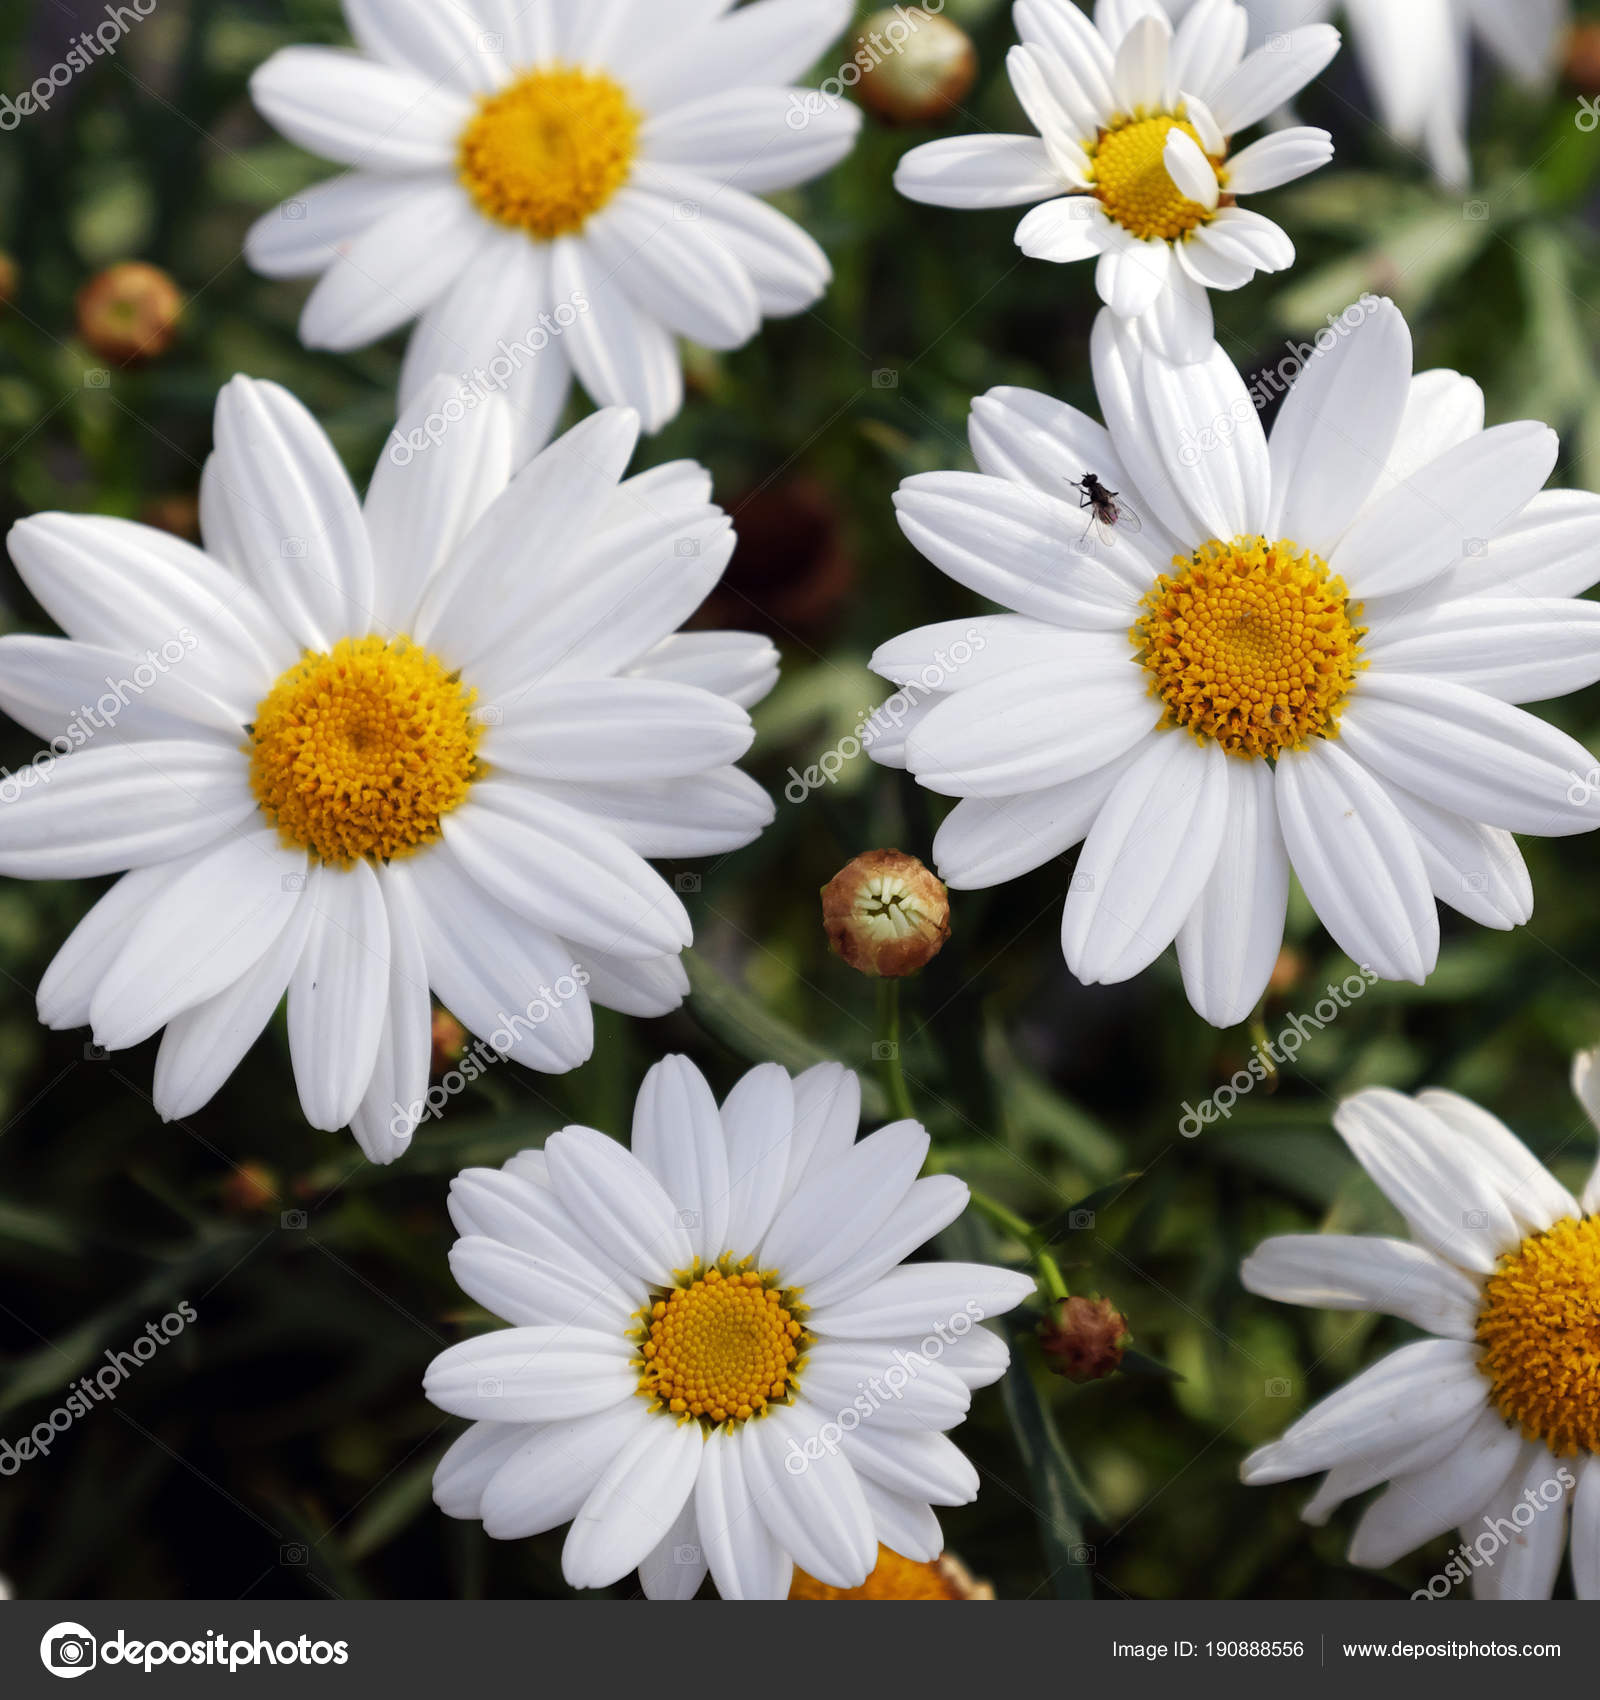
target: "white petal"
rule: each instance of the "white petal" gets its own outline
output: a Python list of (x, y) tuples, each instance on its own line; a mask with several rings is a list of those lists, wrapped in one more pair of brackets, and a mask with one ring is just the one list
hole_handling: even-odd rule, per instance
[(1491, 1165), (1427, 1108), (1385, 1088), (1368, 1088), (1341, 1103), (1334, 1114), (1334, 1126), (1358, 1160), (1408, 1222), (1415, 1240), (1462, 1268), (1484, 1274), (1494, 1269), (1498, 1257), (1522, 1239)]
[(173, 1016), (163, 1034), (154, 1069), (151, 1101), (165, 1121), (186, 1117), (206, 1105), (226, 1081), (268, 1023), (283, 998), (316, 915), (302, 892), (285, 926), (258, 959), (231, 984), (204, 1001)]
[(1412, 352), (1410, 331), (1398, 309), (1385, 299), (1352, 330), (1303, 366), (1279, 412), (1270, 439), (1273, 500), (1266, 530), (1326, 556), (1371, 494), (1399, 432), (1411, 382)]
[(811, 1312), (807, 1325), (816, 1335), (858, 1340), (900, 1336), (919, 1338), (928, 1333), (952, 1328), (952, 1319), (960, 1315), (979, 1321), (1003, 1314), (1033, 1295), (1035, 1287), (1031, 1277), (990, 1266), (959, 1263), (901, 1265), (862, 1291)]
[(509, 781), (487, 780), (476, 785), (471, 798), (443, 819), (444, 843), (469, 877), (491, 896), (536, 925), (592, 949), (622, 957), (647, 958), (673, 953), (692, 942), (692, 928), (680, 899), (650, 865), (586, 816)]
[(1216, 170), (1200, 147), (1185, 131), (1173, 129), (1168, 134), (1163, 153), (1163, 165), (1176, 187), (1186, 198), (1203, 206), (1209, 211), (1216, 209), (1219, 193)]
[(317, 865), (310, 870), (303, 895), (317, 916), (288, 988), (288, 1034), (301, 1108), (312, 1126), (332, 1130), (348, 1125), (372, 1077), (388, 1008), (390, 961), (388, 913), (375, 871), (363, 860), (343, 870)]
[(467, 94), (492, 89), (501, 81), (502, 58), (489, 46), (492, 38), (476, 28), (472, 14), (453, 7), (439, 8), (428, 0), (344, 0), (344, 11), (353, 37), (366, 54), (398, 68), (408, 69), (431, 82), (441, 79)]
[(550, 1422), (535, 1429), (520, 1427), (514, 1431), (521, 1437), (479, 1493), (485, 1533), (496, 1540), (524, 1539), (566, 1523), (578, 1512), (602, 1474), (622, 1449), (655, 1419), (642, 1399), (626, 1399), (599, 1412)]
[(884, 1126), (853, 1147), (839, 1163), (804, 1180), (778, 1212), (760, 1246), (760, 1263), (781, 1270), (785, 1285), (802, 1287), (839, 1267), (873, 1238), (908, 1192), (927, 1155), (930, 1139), (919, 1123), (907, 1120)]
[(380, 175), (368, 172), (351, 172), (314, 185), (258, 218), (245, 238), (245, 255), (254, 270), (276, 279), (320, 275), (348, 243), (393, 210), (412, 204), (422, 189), (441, 180), (439, 175)]
[(1513, 703), (1548, 700), (1580, 690), (1600, 679), (1600, 605), (1568, 598), (1487, 597), (1449, 600), (1373, 626), (1362, 647), (1376, 669), (1435, 677)]
[(471, 1419), (511, 1423), (552, 1422), (594, 1414), (624, 1402), (636, 1409), (642, 1403), (633, 1397), (637, 1387), (636, 1348), (624, 1338), (563, 1325), (505, 1329), (461, 1342), (438, 1355), (427, 1368), (423, 1383), (425, 1395), (442, 1410)]
[(707, 1573), (708, 1566), (699, 1535), (695, 1506), (695, 1495), (691, 1495), (658, 1544), (639, 1564), (640, 1583), (646, 1598), (652, 1600), (688, 1600), (694, 1597)]
[(1034, 204), (1059, 195), (1063, 186), (1042, 140), (1034, 136), (977, 134), (943, 139), (916, 147), (903, 156), (894, 174), (894, 187), (910, 200), (938, 206), (975, 209)]
[[(376, 576), (374, 618), (379, 630), (410, 633), (428, 584), (511, 480), (512, 418), (504, 400), (493, 396), (468, 409), (451, 425), (442, 409), (459, 398), (454, 380), (442, 376), (426, 387), (402, 414), (374, 471), (363, 509), (375, 561), (383, 563)], [(425, 429), (436, 416), (443, 428), (432, 441)]]
[(1473, 1340), (1482, 1297), (1479, 1283), (1418, 1245), (1370, 1236), (1315, 1234), (1273, 1237), (1262, 1242), (1242, 1264), (1240, 1278), (1247, 1291), (1287, 1303), (1333, 1310), (1374, 1310), (1401, 1317), (1430, 1333), (1460, 1340)]
[(1428, 1339), (1400, 1347), (1323, 1400), (1295, 1422), (1280, 1439), (1253, 1452), (1241, 1465), (1241, 1478), (1251, 1486), (1276, 1482), (1333, 1468), (1389, 1446), (1409, 1445), (1416, 1437), (1441, 1434), (1462, 1415), (1483, 1408), (1487, 1386), (1475, 1368), (1479, 1348), (1464, 1340)]
[(586, 814), (638, 854), (648, 858), (685, 858), (724, 853), (754, 841), (775, 817), (773, 801), (755, 781), (738, 769), (727, 765), (684, 778), (601, 784), (543, 781), (531, 787), (535, 792)]
[(837, 1163), (854, 1143), (860, 1119), (861, 1090), (858, 1076), (838, 1063), (819, 1063), (793, 1078), (794, 1118), (783, 1197), (789, 1198), (808, 1174)]
[(1275, 794), (1281, 829), (1293, 869), (1324, 926), (1351, 960), (1385, 978), (1423, 983), (1436, 963), (1439, 943), (1438, 918), (1426, 869), (1412, 831), (1381, 785), (1341, 745), (1320, 741), (1301, 749), (1282, 752), (1275, 766)]
[(1526, 923), (1534, 909), (1532, 887), (1527, 868), (1512, 836), (1502, 828), (1488, 827), (1437, 807), (1394, 784), (1383, 782), (1386, 791), (1412, 829), (1436, 898), (1485, 926), (1503, 930)]
[(1115, 983), (1142, 971), (1171, 943), (1206, 887), (1223, 841), (1230, 800), (1228, 759), (1218, 744), (1198, 741), (1181, 732), (1169, 732), (1151, 740), (1114, 786), (1098, 814), (1080, 854), (1064, 913), (1061, 943), (1068, 966), (1085, 983)]
[(1354, 1533), (1349, 1553), (1350, 1563), (1382, 1568), (1423, 1543), (1466, 1520), (1496, 1494), (1519, 1458), (1522, 1444), (1518, 1431), (1492, 1410), (1487, 1412), (1448, 1457), (1428, 1468), (1397, 1479), (1364, 1513)]
[(1570, 597), (1580, 595), (1600, 579), (1600, 496), (1586, 491), (1560, 489), (1542, 491), (1496, 536), (1484, 539), (1481, 552), (1471, 552), (1430, 587), (1436, 595), (1468, 597)]
[(1137, 20), (1117, 44), (1113, 72), (1113, 86), (1122, 107), (1131, 112), (1154, 111), (1162, 105), (1166, 86), (1168, 57), (1172, 31), (1168, 19), (1152, 10)]
[(962, 1380), (923, 1352), (890, 1342), (823, 1341), (808, 1350), (803, 1376), (807, 1406), (837, 1413), (853, 1410), (866, 1416), (872, 1427), (901, 1432), (944, 1431), (963, 1421), (970, 1405), (970, 1392)]
[(659, 641), (633, 668), (634, 675), (697, 686), (724, 696), (747, 710), (765, 698), (777, 682), (779, 658), (777, 648), (761, 634), (737, 631), (693, 631), (673, 634)]
[(701, 1072), (684, 1056), (670, 1056), (655, 1064), (644, 1076), (635, 1104), (631, 1138), (632, 1153), (656, 1178), (677, 1209), (677, 1217), (700, 1260), (710, 1265), (731, 1247), (728, 1239), (730, 1172), (729, 1153), (715, 1099)]
[(1475, 1597), (1484, 1597), (1479, 1583), (1492, 1576), (1494, 1599), (1550, 1599), (1566, 1545), (1567, 1521), (1565, 1513), (1567, 1494), (1562, 1469), (1542, 1444), (1525, 1442), (1522, 1455), (1497, 1494), (1483, 1508), (1483, 1523), (1477, 1528), (1463, 1527), (1464, 1544), (1470, 1545), (1491, 1529), (1490, 1543), (1494, 1548), (1490, 1569), (1474, 1571)]
[(699, 1425), (658, 1417), (639, 1430), (606, 1467), (574, 1519), (563, 1548), (562, 1570), (570, 1587), (607, 1587), (638, 1566), (672, 1527), (694, 1489), (704, 1444)]
[(1449, 1091), (1431, 1089), (1417, 1094), (1417, 1102), (1469, 1144), (1480, 1161), (1488, 1167), (1514, 1217), (1528, 1231), (1545, 1232), (1561, 1219), (1582, 1215), (1577, 1202), (1503, 1122), (1466, 1098)]
[(1070, 263), (1097, 257), (1110, 246), (1121, 244), (1098, 202), (1089, 196), (1075, 194), (1047, 200), (1033, 208), (1018, 224), (1013, 238), (1020, 250), (1029, 257), (1055, 263)]
[(279, 50), (251, 78), (251, 97), (264, 116), (290, 140), (320, 156), (373, 171), (402, 172), (451, 168), (459, 135), (473, 114), (467, 96), (449, 90), (434, 81), (346, 52), (318, 47), (294, 46)]
[(1256, 50), (1211, 94), (1209, 102), (1222, 129), (1230, 136), (1256, 123), (1287, 102), (1322, 71), (1337, 53), (1340, 42), (1338, 31), (1323, 23), (1287, 32), (1287, 42)]
[(1126, 660), (1084, 669), (1070, 677), (1051, 664), (1031, 667), (943, 699), (908, 733), (906, 763), (924, 786), (946, 795), (1006, 796), (1074, 780), (1148, 744), (1156, 718), (1143, 671), (1131, 656)]
[(935, 1432), (886, 1431), (870, 1424), (846, 1431), (841, 1446), (852, 1464), (862, 1473), (893, 1491), (938, 1505), (954, 1506), (970, 1503), (977, 1497), (979, 1481), (976, 1469), (945, 1435)]
[(592, 1013), (569, 949), (551, 933), (532, 924), (482, 891), (441, 846), (389, 866), (386, 877), (407, 882), (430, 980), (441, 1002), (494, 1051), (545, 1072), (563, 1073), (585, 1060), (593, 1049)]
[(646, 1018), (661, 1016), (680, 1007), (690, 993), (687, 974), (677, 953), (649, 960), (627, 959), (572, 948), (574, 963), (587, 977), (586, 988), (593, 1003), (622, 1013)]
[(749, 716), (732, 702), (696, 686), (644, 679), (604, 679), (537, 684), (520, 695), (500, 724), (489, 728), (482, 742), (482, 758), (495, 768), (509, 770), (535, 780), (565, 780), (607, 783), (675, 780), (738, 761), (755, 737)]
[(727, 1096), (721, 1111), (721, 1125), (726, 1145), (730, 1190), (727, 1213), (729, 1239), (724, 1247), (746, 1256), (760, 1245), (783, 1198), (789, 1169), (796, 1110), (795, 1087), (786, 1070), (776, 1064), (762, 1064), (744, 1074)]
[(1097, 263), (1095, 278), (1097, 294), (1110, 310), (1120, 318), (1133, 319), (1151, 309), (1167, 287), (1175, 267), (1171, 243), (1158, 239), (1144, 240), (1118, 227), (1105, 230), (1105, 242)]
[(851, 1465), (840, 1452), (820, 1446), (808, 1428), (806, 1406), (778, 1409), (762, 1421), (744, 1424), (739, 1438), (747, 1487), (773, 1539), (802, 1568), (829, 1586), (859, 1587), (876, 1563), (877, 1547), (872, 1520)]
[(524, 1425), (478, 1422), (465, 1429), (446, 1451), (435, 1470), (433, 1481), (433, 1500), (448, 1517), (476, 1520), (483, 1516), (483, 1491), (502, 1466), (536, 1431)]
[(965, 1183), (950, 1175), (932, 1175), (917, 1180), (867, 1243), (827, 1274), (806, 1284), (807, 1305), (818, 1307), (843, 1299), (865, 1288), (904, 1260), (907, 1256), (956, 1220), (965, 1209), (970, 1195)]
[(593, 1129), (569, 1126), (551, 1135), (544, 1146), (552, 1186), (578, 1225), (622, 1267), (656, 1285), (670, 1286), (674, 1271), (690, 1265), (695, 1252), (689, 1234), (679, 1220), (677, 1207), (651, 1172), (625, 1148)]
[(699, 27), (683, 28), (675, 50), (653, 56), (648, 66), (631, 79), (632, 90), (648, 104), (691, 99), (706, 90), (747, 83), (788, 83), (803, 75), (848, 24), (851, 11), (849, 0), (759, 0)]
[(1191, 1005), (1214, 1026), (1229, 1027), (1244, 1021), (1263, 997), (1281, 948), (1287, 906), (1289, 867), (1275, 803), (1272, 773), (1264, 762), (1235, 759), (1226, 761), (1228, 797), (1223, 836), (1210, 876), (1177, 934), (1177, 954)]
[(449, 1255), (450, 1270), (464, 1294), (495, 1316), (516, 1326), (571, 1326), (626, 1335), (633, 1324), (633, 1283), (596, 1278), (583, 1266), (568, 1263), (558, 1246), (543, 1245), (538, 1252), (516, 1248), (485, 1236), (468, 1236), (456, 1241)]
[(391, 879), (379, 877), (388, 919), (390, 955), (389, 985), (384, 1024), (372, 1075), (350, 1127), (368, 1159), (384, 1165), (403, 1155), (426, 1106), (432, 1055), (432, 1006), (420, 931), (411, 907), (411, 888)]
[(1078, 778), (1021, 795), (964, 798), (945, 818), (934, 838), (934, 859), (941, 878), (954, 889), (982, 889), (1019, 877), (1083, 841), (1122, 771), (1122, 764), (1115, 761)]
[(1264, 192), (1291, 182), (1327, 164), (1333, 156), (1333, 140), (1327, 131), (1312, 127), (1299, 126), (1264, 136), (1229, 158), (1226, 168), (1226, 188), (1231, 194), (1242, 195)]
[(218, 475), (229, 497), (254, 584), (295, 638), (307, 648), (326, 651), (342, 636), (363, 634), (370, 628), (374, 598), (374, 567), (370, 544), (355, 491), (327, 436), (307, 409), (277, 384), (235, 377), (222, 392), (216, 408)]
[(1600, 816), (1600, 798), (1584, 780), (1596, 764), (1581, 744), (1529, 713), (1469, 689), (1437, 679), (1374, 671), (1364, 677), (1340, 721), (1340, 742), (1356, 760), (1442, 809), (1515, 832), (1557, 837), (1592, 830)]
[(860, 129), (860, 109), (817, 90), (784, 87), (765, 76), (760, 87), (723, 87), (649, 118), (639, 133), (640, 154), (649, 162), (684, 166), (716, 182), (759, 195), (789, 189), (827, 172), (848, 154)]
[(745, 1478), (741, 1438), (738, 1432), (718, 1428), (707, 1437), (693, 1502), (701, 1541), (719, 1595), (725, 1600), (754, 1599), (786, 1599), (792, 1579), (792, 1560), (771, 1534), (758, 1511)]
[(258, 830), (225, 841), (152, 898), (94, 992), (89, 1009), (97, 1043), (112, 1051), (142, 1042), (176, 1014), (224, 991), (258, 961), (288, 924), (295, 907), (307, 901), (306, 854), (282, 847), (275, 830)]
[(1560, 441), (1553, 431), (1538, 422), (1526, 421), (1489, 428), (1444, 454), (1367, 508), (1349, 529), (1329, 558), (1330, 569), (1344, 578), (1356, 598), (1391, 594), (1427, 583), (1458, 561), (1476, 540), (1487, 539), (1516, 516), (1539, 491), (1557, 461)]
[(1571, 1555), (1574, 1587), (1577, 1598), (1585, 1600), (1600, 1600), (1600, 1459), (1592, 1455), (1583, 1462), (1578, 1474), (1578, 1485), (1572, 1497)]

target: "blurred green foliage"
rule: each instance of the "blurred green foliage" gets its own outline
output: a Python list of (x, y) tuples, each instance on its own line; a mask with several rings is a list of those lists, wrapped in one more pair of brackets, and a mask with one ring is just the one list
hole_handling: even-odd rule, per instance
[[(691, 351), (692, 401), (640, 462), (696, 456), (752, 537), (714, 607), (718, 622), (774, 631), (784, 649), (784, 682), (760, 712), (754, 769), (780, 799), (776, 826), (751, 848), (697, 869), (695, 998), (659, 1023), (601, 1018), (596, 1061), (562, 1080), (494, 1068), (389, 1171), (365, 1166), (351, 1140), (308, 1130), (298, 1111), (281, 1030), (270, 1033), (205, 1113), (163, 1126), (148, 1099), (154, 1045), (108, 1058), (36, 1024), (32, 988), (94, 891), (84, 884), (0, 888), (0, 1440), (45, 1421), (71, 1382), (181, 1299), (199, 1312), (179, 1341), (0, 1487), (0, 1569), (28, 1596), (522, 1596), (560, 1593), (559, 1534), (503, 1546), (433, 1510), (428, 1475), (457, 1426), (423, 1401), (420, 1374), (438, 1348), (481, 1322), (449, 1280), (445, 1185), (461, 1166), (496, 1162), (572, 1120), (624, 1133), (643, 1069), (671, 1048), (695, 1055), (722, 1092), (751, 1061), (833, 1056), (870, 1071), (873, 992), (826, 953), (816, 890), (855, 851), (888, 843), (926, 855), (941, 803), (862, 759), (800, 805), (780, 800), (790, 767), (814, 763), (883, 692), (864, 666), (873, 644), (912, 625), (978, 611), (900, 539), (888, 496), (908, 472), (964, 464), (968, 400), (998, 382), (1040, 387), (1093, 411), (1086, 342), (1095, 307), (1090, 270), (1025, 263), (1010, 241), (1013, 214), (946, 213), (900, 201), (889, 187), (895, 159), (923, 134), (868, 125), (852, 160), (803, 194), (784, 198), (833, 256), (838, 280), (822, 305), (727, 358)], [(1179, 1118), (1248, 1060), (1248, 1035), (1212, 1031), (1187, 1008), (1171, 957), (1128, 986), (1081, 988), (1065, 971), (1056, 941), (1070, 858), (1000, 890), (955, 896), (953, 942), (907, 993), (905, 1067), (941, 1161), (1034, 1223), (1066, 1216), (1057, 1251), (1071, 1287), (1114, 1297), (1146, 1358), (1173, 1369), (1074, 1388), (1043, 1374), (1022, 1322), (1012, 1384), (980, 1394), (962, 1438), (985, 1478), (979, 1503), (944, 1517), (949, 1544), (1006, 1596), (1400, 1596), (1437, 1567), (1426, 1549), (1381, 1576), (1344, 1565), (1350, 1511), (1319, 1532), (1297, 1521), (1306, 1486), (1244, 1490), (1237, 1460), (1405, 1332), (1389, 1321), (1288, 1310), (1242, 1293), (1237, 1263), (1262, 1235), (1289, 1229), (1394, 1225), (1328, 1126), (1336, 1099), (1361, 1084), (1452, 1085), (1507, 1116), (1569, 1182), (1587, 1171), (1595, 1142), (1565, 1088), (1571, 1051), (1600, 1039), (1600, 927), (1589, 839), (1527, 844), (1539, 906), (1530, 927), (1496, 935), (1447, 917), (1440, 967), (1426, 988), (1376, 986), (1199, 1139), (1180, 1138)], [(254, 278), (239, 255), (248, 221), (324, 171), (267, 132), (248, 106), (246, 77), (279, 44), (345, 39), (335, 0), (165, 0), (120, 49), (0, 141), (0, 245), (21, 271), (18, 300), (0, 315), (0, 499), (7, 519), (53, 507), (138, 517), (194, 496), (216, 389), (237, 370), (285, 382), (315, 410), (363, 483), (389, 425), (401, 341), (344, 358), (306, 354), (294, 334), (304, 288)], [(1570, 90), (1539, 102), (1488, 81), (1476, 97), (1477, 188), (1447, 197), (1372, 127), (1347, 54), (1301, 104), (1340, 144), (1335, 166), (1267, 201), (1300, 247), (1297, 269), (1218, 300), (1220, 337), (1247, 377), (1367, 289), (1394, 294), (1413, 322), (1420, 366), (1455, 365), (1485, 385), (1491, 422), (1537, 414), (1564, 433), (1559, 482), (1600, 489), (1600, 254), (1595, 225), (1600, 136), (1579, 131)], [(178, 347), (145, 369), (105, 371), (74, 337), (73, 295), (96, 269), (125, 257), (155, 261), (175, 275), (189, 303)], [(0, 90), (22, 89), (98, 9), (36, 1), (0, 13)], [(947, 129), (1018, 128), (1001, 65), (1012, 25), (996, 0), (950, 0), (982, 56), (978, 90)], [(1351, 971), (1298, 903), (1269, 1033)], [(971, 1220), (947, 1235), (947, 1252), (1021, 1260), (1021, 1248)], [(1592, 747), (1600, 742), (1600, 695), (1591, 690), (1551, 715)], [(5, 589), (14, 628), (50, 629), (8, 568)], [(27, 760), (30, 741), (11, 727), (0, 757)]]

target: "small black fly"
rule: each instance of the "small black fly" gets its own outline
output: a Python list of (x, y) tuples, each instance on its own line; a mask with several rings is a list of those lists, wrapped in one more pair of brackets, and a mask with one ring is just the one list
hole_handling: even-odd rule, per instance
[(1080, 509), (1089, 511), (1090, 516), (1080, 542), (1088, 538), (1090, 530), (1095, 530), (1103, 543), (1112, 542), (1112, 529), (1119, 525), (1131, 533), (1138, 533), (1143, 529), (1138, 514), (1120, 499), (1120, 492), (1107, 489), (1093, 472), (1086, 472), (1082, 479), (1070, 484), (1080, 495)]

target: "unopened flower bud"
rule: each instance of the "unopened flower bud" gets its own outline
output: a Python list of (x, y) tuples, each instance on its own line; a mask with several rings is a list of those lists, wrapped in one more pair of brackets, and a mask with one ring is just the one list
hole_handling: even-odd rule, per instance
[(1574, 25), (1568, 36), (1565, 53), (1564, 76), (1567, 84), (1581, 94), (1592, 96), (1600, 95), (1600, 22), (1586, 21)]
[(1280, 950), (1268, 981), (1268, 991), (1272, 994), (1281, 996), (1292, 990), (1305, 973), (1305, 959), (1293, 946), (1283, 945)]
[(224, 1208), (231, 1214), (248, 1215), (276, 1208), (280, 1202), (278, 1179), (273, 1170), (258, 1161), (248, 1161), (241, 1164), (222, 1182), (221, 1197)]
[(874, 13), (864, 22), (855, 42), (855, 62), (861, 69), (858, 93), (863, 104), (879, 118), (891, 124), (927, 125), (936, 121), (960, 105), (970, 91), (977, 75), (977, 56), (969, 36), (950, 20), (917, 7), (900, 5)]
[(894, 849), (870, 851), (856, 857), (821, 890), (823, 919), (831, 947), (848, 965), (870, 976), (897, 978), (919, 971), (939, 952), (950, 933), (948, 892), (943, 883), (916, 858)]
[(14, 259), (8, 254), (0, 252), (0, 309), (6, 307), (15, 299), (20, 282), (20, 271)]
[(467, 1034), (459, 1020), (443, 1008), (435, 1007), (432, 1014), (431, 1037), (432, 1041), (431, 1072), (436, 1075), (444, 1073), (460, 1059), (466, 1046)]
[(153, 497), (144, 504), (140, 511), (139, 517), (142, 523), (173, 534), (187, 541), (198, 543), (201, 537), (199, 503), (197, 497), (188, 493), (174, 493)]
[(1078, 1384), (1104, 1378), (1117, 1370), (1132, 1339), (1124, 1317), (1105, 1298), (1090, 1298), (1074, 1295), (1061, 1300), (1047, 1319), (1039, 1324), (1037, 1334), (1050, 1369)]
[(97, 356), (120, 365), (155, 359), (170, 348), (176, 337), (183, 308), (182, 295), (173, 279), (160, 268), (141, 262), (124, 262), (99, 273), (80, 289), (77, 299), (77, 321), (79, 334)]

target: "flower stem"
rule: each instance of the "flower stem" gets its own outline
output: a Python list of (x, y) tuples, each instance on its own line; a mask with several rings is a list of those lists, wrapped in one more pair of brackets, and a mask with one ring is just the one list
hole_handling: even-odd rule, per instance
[(915, 1112), (904, 1076), (901, 1060), (900, 984), (897, 978), (884, 978), (878, 982), (877, 1005), (878, 1039), (874, 1049), (881, 1066), (883, 1085), (893, 1113), (899, 1119), (915, 1119)]
[(1038, 1278), (1047, 1296), (1052, 1300), (1065, 1299), (1070, 1293), (1057, 1261), (1042, 1240), (1038, 1230), (1010, 1208), (985, 1194), (969, 1187), (970, 1206), (999, 1230), (1024, 1245), (1037, 1270)]

